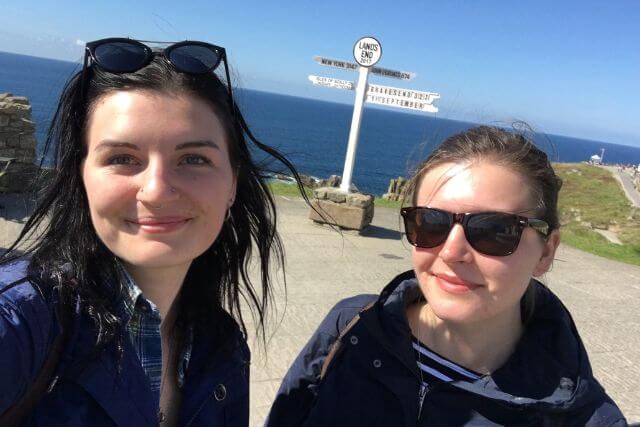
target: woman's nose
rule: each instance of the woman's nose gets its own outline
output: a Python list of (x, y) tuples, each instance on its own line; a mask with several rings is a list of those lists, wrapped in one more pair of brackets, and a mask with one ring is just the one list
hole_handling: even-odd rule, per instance
[(472, 250), (465, 236), (463, 227), (459, 224), (454, 224), (448, 235), (447, 239), (442, 246), (440, 251), (439, 256), (445, 263), (468, 262), (473, 261)]
[(139, 201), (146, 203), (156, 208), (167, 204), (179, 198), (179, 193), (173, 182), (169, 168), (165, 165), (157, 163), (150, 163), (146, 171), (142, 175), (137, 197)]

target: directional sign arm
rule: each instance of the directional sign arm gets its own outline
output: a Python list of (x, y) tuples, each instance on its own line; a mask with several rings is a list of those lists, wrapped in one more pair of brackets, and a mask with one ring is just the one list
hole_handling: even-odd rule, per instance
[(339, 60), (317, 56), (313, 59), (321, 65), (328, 66), (345, 69), (355, 71), (359, 68), (358, 64), (352, 62)]
[(404, 80), (410, 80), (416, 77), (416, 73), (412, 72), (394, 70), (383, 68), (376, 67), (372, 67), (371, 73), (383, 77), (387, 77), (399, 79)]
[(366, 102), (376, 104), (428, 112), (437, 112), (438, 108), (433, 105), (436, 100), (440, 99), (440, 94), (433, 92), (419, 91), (408, 89), (370, 84), (368, 85)]
[(350, 81), (321, 76), (309, 75), (308, 77), (311, 82), (315, 85), (333, 88), (349, 90), (354, 90), (354, 83)]

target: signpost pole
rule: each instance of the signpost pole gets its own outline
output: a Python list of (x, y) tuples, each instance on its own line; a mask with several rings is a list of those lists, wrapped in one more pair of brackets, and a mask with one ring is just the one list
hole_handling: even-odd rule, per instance
[(359, 66), (359, 77), (355, 92), (355, 100), (351, 126), (349, 136), (344, 168), (340, 189), (343, 192), (348, 193), (351, 185), (353, 169), (355, 160), (355, 155), (357, 147), (364, 101), (366, 96), (369, 67)]

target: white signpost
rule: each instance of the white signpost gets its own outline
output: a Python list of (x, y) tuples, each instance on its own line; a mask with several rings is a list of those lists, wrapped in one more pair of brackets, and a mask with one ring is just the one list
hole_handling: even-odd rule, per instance
[[(356, 42), (352, 52), (357, 63), (315, 56), (314, 60), (321, 65), (329, 66), (353, 71), (358, 70), (359, 77), (355, 87), (355, 98), (354, 107), (343, 174), (340, 188), (342, 192), (348, 193), (350, 189), (362, 114), (363, 105), (365, 101), (369, 103), (428, 112), (437, 112), (438, 108), (432, 104), (441, 96), (437, 93), (420, 91), (377, 85), (368, 85), (368, 76), (370, 72), (379, 76), (407, 80), (415, 78), (415, 73), (374, 67), (382, 55), (382, 46), (374, 37), (363, 37)], [(310, 75), (309, 79), (314, 85), (350, 90), (354, 90), (354, 83), (349, 81)]]
[(354, 107), (351, 126), (349, 136), (344, 168), (340, 187), (341, 191), (348, 193), (350, 189), (360, 128), (363, 106), (366, 95), (369, 68), (376, 64), (382, 56), (382, 49), (380, 43), (375, 39), (371, 37), (364, 37), (357, 41), (354, 46), (353, 53), (355, 60), (360, 65), (359, 70), (359, 76), (356, 88)]

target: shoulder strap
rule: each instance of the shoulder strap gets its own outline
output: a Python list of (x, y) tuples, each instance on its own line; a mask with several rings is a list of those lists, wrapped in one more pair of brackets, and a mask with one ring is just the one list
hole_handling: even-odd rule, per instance
[(17, 427), (21, 425), (33, 411), (44, 395), (51, 390), (57, 381), (57, 377), (52, 379), (54, 373), (58, 365), (70, 334), (70, 315), (69, 310), (57, 304), (55, 311), (59, 326), (60, 331), (53, 341), (51, 348), (44, 363), (35, 379), (30, 385), (23, 396), (6, 411), (0, 417), (0, 426), (13, 427)]
[(374, 300), (362, 308), (349, 322), (340, 333), (338, 337), (331, 346), (329, 351), (323, 362), (321, 369), (320, 376), (320, 381), (324, 378), (332, 362), (342, 349), (342, 340), (348, 333), (358, 322), (362, 313), (370, 309), (375, 304), (376, 300)]

